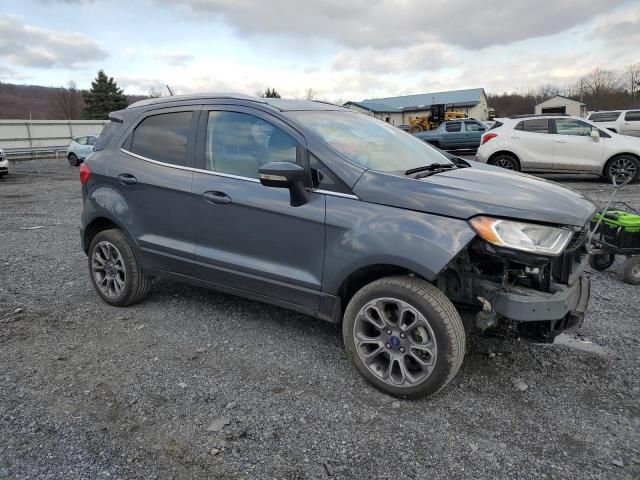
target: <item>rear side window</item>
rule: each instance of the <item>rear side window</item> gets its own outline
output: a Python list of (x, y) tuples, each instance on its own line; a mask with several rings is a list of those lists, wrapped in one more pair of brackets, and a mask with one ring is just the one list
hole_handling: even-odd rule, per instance
[(182, 166), (186, 165), (188, 136), (193, 113), (189, 112), (177, 112), (154, 115), (146, 118), (137, 126), (132, 134), (130, 151), (150, 159), (169, 164)]
[(549, 133), (549, 119), (531, 119), (519, 122), (515, 128), (517, 130), (536, 133)]
[(625, 121), (640, 121), (640, 111), (630, 111), (625, 114)]
[(108, 143), (119, 131), (122, 126), (121, 122), (110, 121), (104, 128), (100, 134), (94, 146), (94, 150), (97, 151), (104, 149)]
[(460, 132), (461, 130), (461, 122), (448, 122), (446, 125), (446, 131), (449, 132)]
[(297, 162), (297, 141), (278, 127), (266, 121), (252, 115), (243, 113), (218, 111), (211, 111), (208, 116), (205, 157), (207, 170), (248, 178), (258, 178), (258, 171), (261, 166), (272, 161)]
[(616, 121), (620, 115), (621, 111), (614, 111), (612, 112), (598, 112), (590, 114), (589, 120), (596, 122), (609, 122)]

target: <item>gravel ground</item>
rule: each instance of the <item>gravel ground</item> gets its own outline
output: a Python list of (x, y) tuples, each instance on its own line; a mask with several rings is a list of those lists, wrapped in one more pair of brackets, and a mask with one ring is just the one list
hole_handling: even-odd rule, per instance
[[(124, 310), (105, 305), (93, 291), (79, 242), (78, 225), (81, 206), (78, 172), (61, 161), (39, 160), (12, 164), (10, 175), (0, 181), (0, 478), (25, 479), (125, 478), (266, 478), (289, 479), (318, 478), (581, 478), (640, 478), (640, 289), (621, 282), (615, 268), (593, 275), (593, 293), (586, 321), (578, 336), (564, 338), (563, 344), (541, 345), (497, 335), (468, 338), (467, 356), (460, 372), (448, 388), (430, 400), (397, 401), (367, 386), (345, 357), (336, 328), (290, 311), (171, 282), (156, 282), (147, 301)], [(602, 202), (609, 195), (609, 186), (591, 177), (554, 177)], [(640, 207), (640, 183), (623, 189), (621, 197)]]

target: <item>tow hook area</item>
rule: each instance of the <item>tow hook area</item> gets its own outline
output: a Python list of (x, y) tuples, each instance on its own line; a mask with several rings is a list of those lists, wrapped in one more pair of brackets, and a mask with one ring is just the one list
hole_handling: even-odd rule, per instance
[(477, 298), (482, 304), (482, 310), (476, 313), (475, 320), (475, 327), (483, 331), (497, 324), (497, 315), (491, 304), (488, 300), (483, 297), (478, 296)]

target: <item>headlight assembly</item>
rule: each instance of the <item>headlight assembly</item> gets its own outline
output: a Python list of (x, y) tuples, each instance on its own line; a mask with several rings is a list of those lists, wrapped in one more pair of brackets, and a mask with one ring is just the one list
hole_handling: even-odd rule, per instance
[(557, 255), (561, 253), (570, 241), (573, 234), (572, 230), (538, 224), (499, 219), (483, 216), (473, 217), (469, 222), (480, 237), (491, 244), (517, 250), (546, 255)]

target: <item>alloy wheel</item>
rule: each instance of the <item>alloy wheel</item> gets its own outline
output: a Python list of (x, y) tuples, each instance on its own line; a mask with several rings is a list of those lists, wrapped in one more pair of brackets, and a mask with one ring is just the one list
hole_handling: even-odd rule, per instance
[(614, 160), (611, 164), (609, 169), (610, 173), (610, 176), (620, 182), (635, 178), (637, 171), (637, 167), (634, 161), (628, 158), (622, 157)]
[(101, 241), (94, 247), (92, 258), (92, 272), (96, 285), (105, 296), (112, 298), (118, 298), (122, 293), (126, 284), (126, 275), (123, 258), (117, 248), (111, 243), (107, 241)]
[(367, 369), (384, 382), (395, 387), (412, 387), (424, 382), (433, 372), (437, 359), (437, 345), (434, 333), (427, 319), (414, 307), (405, 301), (393, 298), (377, 298), (367, 303), (359, 310), (354, 325), (353, 333), (356, 352)]
[(501, 156), (499, 158), (498, 156), (494, 162), (494, 165), (502, 168), (510, 170), (514, 170), (513, 162), (512, 161), (509, 157)]

